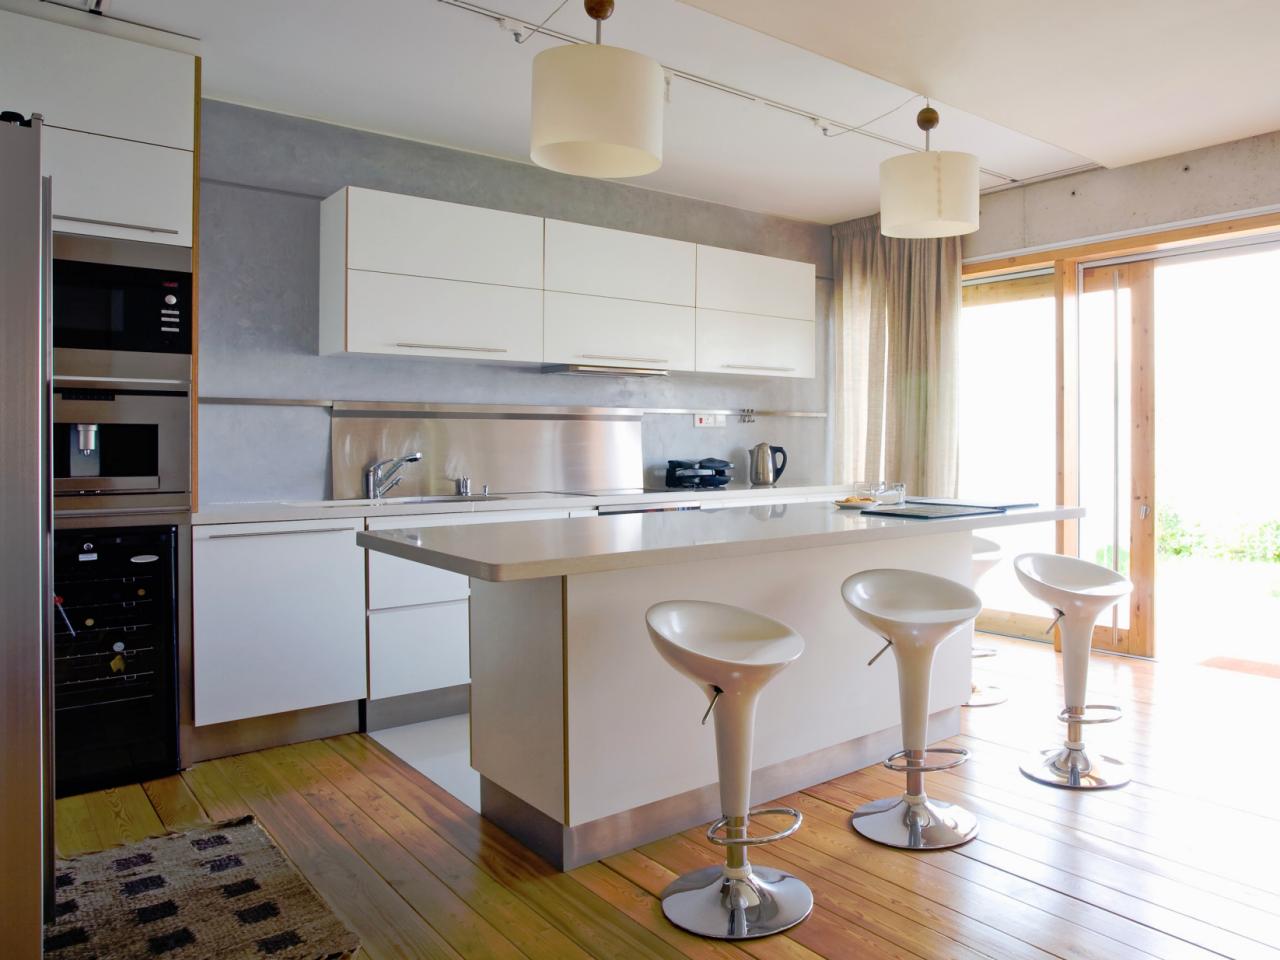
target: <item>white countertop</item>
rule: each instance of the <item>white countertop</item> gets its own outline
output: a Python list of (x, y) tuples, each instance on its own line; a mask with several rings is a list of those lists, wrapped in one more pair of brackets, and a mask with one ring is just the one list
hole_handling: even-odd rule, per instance
[(488, 581), (523, 580), (809, 548), (903, 538), (1080, 517), (1084, 509), (1077, 507), (1025, 508), (999, 513), (948, 519), (918, 520), (865, 516), (824, 503), (794, 503), (718, 510), (637, 514), (595, 518), (530, 521), (514, 524), (492, 524), (391, 530), (357, 533), (357, 543), (362, 547)]
[(718, 502), (731, 503), (735, 500), (812, 495), (847, 493), (850, 486), (800, 482), (769, 487), (753, 487), (743, 484), (733, 484), (719, 490), (683, 489), (638, 492), (594, 491), (572, 494), (539, 492), (500, 494), (485, 500), (466, 501), (406, 502), (391, 498), (377, 502), (362, 500), (234, 502), (201, 506), (191, 519), (194, 525), (391, 516), (554, 508), (577, 509), (617, 504), (698, 501), (708, 505)]

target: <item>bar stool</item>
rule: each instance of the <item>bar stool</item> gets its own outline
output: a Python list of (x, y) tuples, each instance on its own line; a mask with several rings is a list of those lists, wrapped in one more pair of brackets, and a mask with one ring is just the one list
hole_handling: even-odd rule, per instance
[[(994, 541), (974, 535), (972, 539), (973, 561), (973, 585), (975, 589), (982, 578), (1003, 560), (1003, 552), (1001, 546)], [(979, 683), (973, 679), (969, 697), (962, 706), (969, 707), (982, 707), (998, 705), (1007, 701), (1008, 697), (999, 686)], [(973, 660), (995, 657), (998, 652), (995, 648), (974, 646), (971, 655)]]
[(785, 830), (763, 837), (748, 837), (753, 736), (756, 705), (763, 686), (804, 652), (804, 640), (786, 625), (738, 607), (717, 603), (689, 600), (660, 602), (647, 610), (646, 621), (652, 642), (665, 660), (704, 689), (710, 701), (702, 723), (713, 711), (722, 815), (707, 829), (707, 839), (725, 849), (725, 863), (697, 870), (677, 878), (661, 893), (663, 912), (672, 923), (694, 934), (723, 939), (757, 938), (782, 931), (804, 920), (813, 908), (813, 896), (806, 883), (783, 871), (749, 864), (746, 848), (790, 837), (800, 826), (803, 814), (790, 807), (763, 808), (754, 814), (784, 814), (795, 821)]
[(1054, 554), (1032, 553), (1018, 555), (1013, 564), (1019, 580), (1028, 592), (1055, 609), (1055, 624), (1060, 624), (1065, 705), (1058, 718), (1067, 724), (1067, 736), (1062, 746), (1036, 752), (1024, 760), (1019, 768), (1026, 777), (1040, 783), (1074, 789), (1100, 789), (1124, 786), (1131, 778), (1123, 762), (1107, 756), (1086, 754), (1083, 738), (1083, 726), (1117, 721), (1122, 714), (1119, 706), (1086, 703), (1087, 677), (1093, 628), (1100, 615), (1132, 591), (1132, 582), (1114, 570), (1084, 560)]
[[(877, 568), (852, 575), (842, 585), (842, 596), (856, 619), (886, 640), (886, 645), (868, 663), (872, 664), (892, 645), (897, 663), (903, 739), (903, 748), (884, 761), (885, 768), (907, 775), (904, 795), (875, 801), (859, 807), (852, 815), (852, 827), (871, 840), (891, 846), (916, 850), (949, 848), (967, 842), (979, 832), (976, 817), (962, 807), (928, 798), (924, 788), (924, 773), (954, 768), (968, 759), (968, 751), (960, 748), (927, 748), (927, 731), (931, 668), (937, 647), (981, 611), (981, 601), (971, 589), (948, 579), (916, 571)], [(952, 758), (930, 763), (930, 754), (948, 754)]]

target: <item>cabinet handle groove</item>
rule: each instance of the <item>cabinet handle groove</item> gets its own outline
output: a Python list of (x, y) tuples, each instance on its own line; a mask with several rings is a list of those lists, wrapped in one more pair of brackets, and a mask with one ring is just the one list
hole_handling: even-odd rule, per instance
[(636, 362), (646, 363), (665, 364), (670, 362), (667, 358), (638, 357), (634, 356), (586, 354), (583, 354), (578, 356), (583, 359)]
[(173, 235), (178, 235), (180, 231), (175, 229), (97, 219), (54, 214), (53, 218), (57, 220), (86, 224), (138, 230), (154, 233)]
[(797, 368), (790, 366), (776, 366), (736, 363), (726, 363), (721, 366), (730, 369), (759, 370), (763, 371), (786, 372), (793, 372)]
[(448, 350), (471, 352), (496, 353), (506, 353), (510, 351), (506, 348), (475, 346), (467, 346), (409, 342), (395, 342), (395, 346), (405, 348)]
[(210, 540), (221, 539), (246, 538), (270, 536), (313, 534), (340, 532), (357, 532), (353, 527), (339, 527), (335, 528), (320, 528), (300, 530), (268, 531), (259, 531), (219, 534), (210, 534), (206, 539)]

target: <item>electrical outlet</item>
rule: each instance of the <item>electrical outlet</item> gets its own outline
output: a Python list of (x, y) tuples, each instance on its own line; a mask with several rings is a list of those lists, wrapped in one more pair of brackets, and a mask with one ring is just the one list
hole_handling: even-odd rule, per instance
[(718, 427), (722, 428), (726, 426), (726, 415), (722, 414), (700, 413), (695, 413), (693, 419), (694, 427), (699, 428)]

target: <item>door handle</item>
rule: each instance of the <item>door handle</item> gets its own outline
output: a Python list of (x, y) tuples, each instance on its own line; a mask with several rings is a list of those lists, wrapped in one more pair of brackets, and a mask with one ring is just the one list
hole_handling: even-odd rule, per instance
[(1139, 505), (1139, 519), (1146, 520), (1150, 514), (1150, 508), (1146, 503)]

